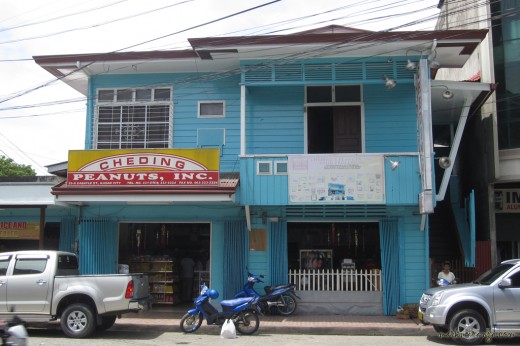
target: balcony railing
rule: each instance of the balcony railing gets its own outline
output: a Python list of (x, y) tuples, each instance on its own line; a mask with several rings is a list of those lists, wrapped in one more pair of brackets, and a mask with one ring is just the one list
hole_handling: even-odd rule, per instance
[(289, 271), (289, 282), (295, 284), (298, 291), (333, 291), (337, 292), (346, 291), (356, 291), (360, 292), (373, 291), (382, 291), (381, 270), (377, 269), (366, 270), (346, 269), (322, 269), (318, 270), (294, 269)]

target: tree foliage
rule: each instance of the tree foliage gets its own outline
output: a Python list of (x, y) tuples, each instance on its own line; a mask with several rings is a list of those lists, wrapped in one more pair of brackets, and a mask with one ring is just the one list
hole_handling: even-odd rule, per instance
[(11, 159), (4, 156), (0, 156), (0, 177), (9, 177), (32, 176), (36, 176), (36, 172), (31, 166), (27, 165), (18, 164)]

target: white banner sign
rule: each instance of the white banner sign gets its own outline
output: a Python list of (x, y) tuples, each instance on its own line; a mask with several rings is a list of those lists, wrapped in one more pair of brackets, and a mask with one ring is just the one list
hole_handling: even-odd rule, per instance
[(384, 157), (380, 155), (366, 155), (332, 154), (330, 155), (290, 155), (288, 158), (289, 202), (297, 204), (305, 203), (328, 204), (385, 204), (384, 173)]

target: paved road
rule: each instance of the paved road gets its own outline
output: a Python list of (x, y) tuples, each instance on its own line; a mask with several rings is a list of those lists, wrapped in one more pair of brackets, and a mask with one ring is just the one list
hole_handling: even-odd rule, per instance
[[(265, 334), (259, 333), (252, 336), (240, 336), (235, 339), (222, 339), (219, 334), (219, 328), (215, 327), (214, 331), (203, 333), (185, 334), (178, 332), (172, 332), (152, 331), (148, 332), (140, 331), (108, 331), (97, 333), (92, 339), (68, 339), (58, 330), (36, 329), (29, 329), (29, 345), (34, 346), (74, 346), (78, 345), (99, 346), (104, 345), (117, 346), (121, 345), (130, 346), (138, 346), (157, 345), (161, 346), (180, 345), (198, 346), (197, 345), (211, 346), (230, 345), (237, 346), (241, 345), (256, 346), (275, 345), (294, 346), (317, 345), (337, 346), (352, 345), (366, 346), (379, 345), (391, 346), (434, 345), (455, 345), (452, 341), (433, 336), (392, 336), (326, 335), (278, 334)], [(520, 338), (494, 340), (488, 345), (520, 345)]]

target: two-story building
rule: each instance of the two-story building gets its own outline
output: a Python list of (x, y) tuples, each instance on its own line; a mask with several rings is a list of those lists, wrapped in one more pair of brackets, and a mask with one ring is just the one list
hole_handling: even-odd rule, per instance
[[(192, 50), (127, 52), (33, 57), (42, 68), (85, 95), (87, 104), (85, 151), (70, 151), (66, 181), (52, 188), (56, 203), (69, 210), (60, 230), (60, 248), (79, 252), (82, 273), (114, 272), (125, 263), (130, 271), (149, 272), (157, 302), (176, 303), (183, 280), (192, 280), (194, 295), (199, 282), (205, 280), (228, 299), (245, 283), (247, 270), (266, 275), (266, 283), (294, 282), (303, 300), (298, 302), (302, 311), (393, 315), (400, 304), (417, 302), (424, 289), (431, 286), (428, 215), (435, 211), (436, 199), (445, 194), (450, 177), (450, 159), (440, 159), (445, 170), (437, 187), (434, 167), (438, 162), (434, 147), (442, 144), (443, 135), (432, 130), (436, 124), (456, 123), (456, 136), (462, 136), (466, 118), (492, 91), (490, 84), (431, 80), (439, 67), (461, 68), (486, 35), (486, 30), (407, 32), (372, 32), (334, 26), (289, 35), (197, 38), (189, 40)], [(195, 260), (195, 279), (186, 279), (182, 272), (181, 259), (189, 256)], [(18, 219), (5, 208), (0, 218)]]

